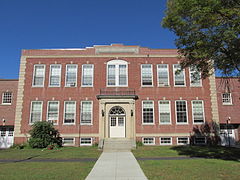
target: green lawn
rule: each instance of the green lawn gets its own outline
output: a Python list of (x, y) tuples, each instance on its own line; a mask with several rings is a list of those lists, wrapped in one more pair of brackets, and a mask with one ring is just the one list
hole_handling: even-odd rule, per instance
[(22, 149), (12, 149), (0, 150), (0, 159), (25, 159), (29, 158), (34, 159), (40, 158), (53, 159), (64, 159), (83, 158), (97, 158), (100, 156), (101, 152), (102, 151), (97, 150), (97, 147), (80, 147), (82, 148), (76, 147), (64, 147), (56, 150), (38, 149), (32, 149), (28, 148)]
[(149, 180), (162, 180), (160, 179), (169, 180), (216, 180), (220, 179), (229, 180), (238, 180), (240, 176), (240, 149), (234, 148), (217, 147), (181, 146), (142, 146), (133, 151), (135, 157), (140, 158), (177, 157), (187, 156), (188, 157), (201, 157), (201, 159), (170, 160), (140, 160), (138, 161), (145, 174)]
[[(25, 162), (24, 161), (20, 162), (0, 163), (0, 179), (3, 180), (48, 180), (81, 180), (85, 179), (93, 167), (96, 162)], [(0, 159), (33, 159), (56, 159), (93, 158), (98, 158), (102, 152), (95, 147), (64, 147), (56, 150), (28, 149), (30, 148), (20, 149), (12, 149), (0, 150)]]

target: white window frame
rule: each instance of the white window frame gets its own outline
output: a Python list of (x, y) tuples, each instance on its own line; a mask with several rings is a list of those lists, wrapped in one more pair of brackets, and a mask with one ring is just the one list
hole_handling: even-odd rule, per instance
[(52, 121), (48, 120), (49, 106), (49, 103), (52, 102), (57, 102), (58, 104), (58, 117), (56, 121), (58, 122), (52, 124), (54, 125), (58, 125), (59, 119), (59, 112), (60, 102), (58, 101), (48, 101), (47, 104), (47, 109), (46, 120), (47, 122), (51, 122)]
[[(66, 64), (65, 73), (65, 87), (77, 87), (78, 82), (77, 84), (78, 81), (78, 77), (77, 79), (78, 75), (78, 65), (76, 64)], [(68, 66), (72, 66), (75, 65), (76, 67), (76, 78), (75, 76), (76, 79), (75, 86), (67, 86), (67, 68)]]
[[(232, 93), (225, 93), (227, 92), (221, 94), (222, 100), (222, 105), (232, 105), (233, 104), (232, 101)], [(224, 95), (225, 94), (229, 94), (230, 95), (229, 100), (230, 98), (230, 102), (223, 102), (223, 99), (227, 99), (223, 97)]]
[(62, 139), (62, 143), (64, 140), (65, 139), (73, 139), (73, 143), (71, 144), (69, 143), (65, 144), (63, 143), (63, 146), (75, 146), (75, 138), (73, 137), (63, 137)]
[[(193, 100), (191, 101), (192, 107), (192, 118), (193, 124), (203, 124), (205, 121), (205, 116), (204, 105), (204, 101), (202, 100)], [(194, 122), (194, 113), (193, 102), (195, 101), (201, 101), (202, 102), (203, 112), (202, 110), (203, 116), (203, 122)]]
[(198, 72), (200, 76), (200, 81), (198, 85), (196, 85), (192, 84), (192, 80), (191, 73), (195, 73), (197, 71), (195, 70), (191, 70), (191, 66), (189, 69), (190, 86), (191, 87), (202, 87), (202, 83), (201, 74), (202, 73)]
[[(80, 146), (92, 146), (93, 144), (93, 138), (89, 137), (80, 137)], [(82, 139), (85, 139), (83, 138), (87, 138), (91, 139), (91, 143), (89, 144), (84, 144), (82, 143)]]
[[(46, 66), (45, 64), (34, 64), (34, 68), (32, 78), (32, 87), (44, 87), (45, 81)], [(44, 72), (43, 81), (42, 85), (34, 85), (35, 78), (34, 80), (35, 76), (36, 66), (43, 66), (44, 68)]]
[[(155, 145), (155, 137), (142, 137), (142, 142), (143, 144), (148, 146), (149, 145)], [(153, 142), (151, 143), (144, 143), (144, 139), (147, 138), (152, 138), (153, 140)]]
[[(166, 146), (165, 145), (167, 146), (172, 145), (172, 137), (160, 137), (159, 139), (160, 145)], [(162, 143), (161, 140), (163, 138), (170, 138), (170, 143)]]
[[(142, 100), (142, 125), (154, 125), (155, 123), (155, 115), (154, 102), (153, 100)], [(152, 102), (153, 106), (153, 122), (151, 123), (144, 123), (143, 114), (143, 103), (145, 102)]]
[[(80, 117), (80, 125), (93, 125), (93, 101), (81, 101)], [(82, 116), (83, 102), (91, 102), (91, 123), (82, 123)]]
[[(170, 82), (169, 77), (170, 79), (169, 72), (169, 64), (157, 64), (157, 82), (158, 85), (156, 86), (161, 87), (169, 87), (170, 86)], [(167, 65), (168, 79), (168, 85), (159, 85), (159, 78), (158, 73), (159, 75), (159, 70), (160, 68), (158, 66), (161, 65)]]
[(32, 104), (35, 102), (41, 102), (41, 114), (40, 121), (35, 121), (38, 122), (42, 121), (43, 107), (43, 101), (31, 101), (30, 108), (29, 122), (29, 125), (31, 125), (35, 123), (36, 122), (31, 122), (32, 110)]
[[(188, 145), (189, 143), (189, 137), (177, 137), (177, 145)], [(187, 144), (181, 143), (179, 143), (179, 138), (186, 138), (187, 140)]]
[[(112, 60), (108, 62), (107, 61), (106, 70), (106, 86), (109, 87), (128, 87), (128, 62), (124, 60)], [(126, 65), (126, 85), (119, 85), (119, 66), (122, 65)], [(115, 85), (109, 85), (108, 82), (108, 66), (110, 65), (115, 65)]]
[[(204, 145), (208, 142), (207, 141), (205, 136), (195, 136), (194, 139), (194, 144), (199, 145)], [(205, 142), (203, 143), (196, 143), (196, 138), (204, 138)]]
[[(171, 125), (172, 124), (172, 120), (171, 117), (172, 119), (171, 114), (171, 101), (169, 100), (159, 100), (158, 102), (158, 106), (159, 112), (158, 110), (159, 116), (159, 124), (162, 125)], [(161, 123), (160, 114), (160, 103), (161, 101), (165, 101), (169, 102), (169, 106), (170, 110), (169, 108), (170, 112), (169, 110), (170, 116), (170, 122), (168, 123)]]
[[(94, 64), (82, 64), (82, 71), (81, 82), (81, 86), (84, 87), (93, 87), (94, 85)], [(84, 73), (84, 65), (91, 65), (92, 67), (92, 79), (91, 82), (92, 80), (92, 85), (83, 85)]]
[[(75, 125), (76, 123), (76, 101), (67, 100), (69, 101), (64, 101), (64, 106), (63, 119), (63, 125)], [(74, 123), (65, 123), (65, 109), (66, 111), (65, 106), (66, 102), (74, 102), (75, 103), (75, 107), (74, 118)]]
[[(61, 87), (61, 80), (62, 74), (61, 76), (62, 72), (62, 65), (60, 64), (51, 64), (50, 67), (49, 72), (49, 87)], [(59, 84), (58, 86), (52, 85), (50, 83), (51, 83), (51, 79), (52, 69), (51, 70), (52, 66), (56, 66), (56, 65), (60, 66), (60, 71)]]
[[(175, 116), (176, 124), (179, 125), (184, 125), (188, 124), (188, 105), (186, 100), (176, 100), (175, 103)], [(185, 122), (177, 122), (177, 101), (185, 101), (186, 103), (186, 115), (187, 121)]]
[[(153, 65), (151, 64), (141, 64), (141, 87), (154, 87), (153, 80)], [(151, 65), (151, 75), (152, 85), (143, 85), (143, 81), (142, 70), (144, 65)]]
[[(181, 68), (174, 68), (174, 65), (179, 65), (180, 67), (180, 64), (173, 64), (173, 77), (174, 83), (174, 87), (186, 87), (186, 80), (185, 69), (183, 69), (181, 70)], [(175, 71), (179, 70), (178, 69), (182, 71), (182, 72), (184, 76), (184, 85), (175, 85), (175, 75), (176, 77)]]
[[(11, 105), (13, 101), (13, 92), (9, 91), (6, 91), (2, 93), (2, 105)], [(4, 102), (4, 97), (5, 93), (11, 93), (11, 103), (4, 103), (3, 100)]]

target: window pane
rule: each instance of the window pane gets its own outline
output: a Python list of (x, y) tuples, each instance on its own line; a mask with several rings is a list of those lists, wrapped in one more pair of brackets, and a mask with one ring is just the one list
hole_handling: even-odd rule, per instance
[(77, 80), (77, 65), (67, 65), (66, 68), (66, 86), (69, 87), (75, 87), (77, 83), (76, 84)]
[(191, 86), (200, 86), (201, 84), (201, 73), (197, 71), (198, 70), (194, 67), (190, 67), (190, 82)]
[(80, 145), (90, 145), (88, 146), (92, 145), (92, 138), (80, 138)]
[(116, 85), (115, 74), (115, 65), (108, 65), (108, 85)]
[(4, 92), (2, 98), (2, 104), (11, 104), (12, 102), (12, 92)]
[(222, 103), (225, 104), (232, 104), (231, 93), (223, 93), (222, 96)]
[(143, 138), (143, 144), (146, 145), (154, 145), (155, 143), (155, 139), (150, 137), (149, 138), (145, 137), (147, 138)]
[(159, 101), (159, 106), (160, 122), (162, 124), (169, 124), (171, 122), (170, 115), (170, 101)]
[(142, 67), (141, 71), (142, 79), (142, 85), (146, 85), (149, 86), (147, 85), (151, 86), (152, 84), (152, 65), (150, 64), (143, 64)]
[(64, 123), (74, 123), (75, 121), (76, 105), (76, 103), (74, 102), (68, 101), (70, 102), (65, 102), (65, 108), (64, 119)]
[(90, 101), (84, 101), (83, 103), (82, 101), (81, 116), (81, 123), (84, 124), (91, 124), (92, 122), (92, 102)]
[(48, 104), (48, 111), (47, 120), (53, 122), (55, 124), (57, 123), (58, 117), (58, 111), (59, 103), (56, 101), (50, 101)]
[(166, 64), (160, 64), (162, 65), (158, 65), (158, 85), (161, 86), (167, 86), (169, 85), (168, 74), (169, 74), (168, 71), (168, 65)]
[(153, 112), (154, 114), (153, 109), (153, 102), (151, 101), (144, 101), (143, 104), (143, 123), (153, 123)]
[(32, 102), (31, 112), (30, 117), (31, 115), (30, 122), (33, 123), (39, 121), (41, 121), (42, 113), (42, 102), (40, 102), (34, 101), (36, 102)]
[(203, 101), (192, 101), (193, 113), (193, 119), (194, 123), (200, 123), (204, 122), (204, 118), (203, 107)]
[(61, 65), (51, 65), (50, 68), (50, 86), (60, 86), (61, 78)]
[(187, 123), (187, 112), (186, 105), (186, 101), (176, 101), (176, 105), (177, 117), (177, 122), (180, 123)]
[(161, 137), (160, 140), (160, 144), (163, 145), (171, 145), (172, 144), (171, 139), (171, 137)]
[(91, 64), (86, 64), (81, 67), (83, 67), (82, 72), (83, 70), (82, 75), (82, 85), (85, 86), (92, 86), (93, 84), (93, 65)]
[(174, 78), (175, 86), (184, 86), (185, 84), (185, 71), (183, 70), (181, 70), (181, 66), (178, 64), (174, 64), (173, 66), (174, 74)]
[(126, 65), (119, 65), (119, 85), (127, 85), (127, 74)]
[(44, 84), (45, 68), (45, 66), (43, 65), (35, 65), (34, 68), (33, 86), (43, 86)]

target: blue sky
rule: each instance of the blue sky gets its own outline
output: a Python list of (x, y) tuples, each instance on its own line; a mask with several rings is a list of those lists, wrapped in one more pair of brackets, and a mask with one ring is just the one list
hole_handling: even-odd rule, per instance
[(175, 37), (170, 31), (161, 27), (161, 21), (164, 16), (164, 11), (166, 7), (166, 0), (0, 0), (0, 79), (12, 78), (18, 78), (19, 65), (21, 52), (21, 49), (34, 49), (57, 48), (81, 48), (96, 45), (107, 45), (113, 43), (122, 43), (126, 45), (138, 45), (151, 48), (161, 48), (166, 49), (171, 48), (175, 48), (174, 41)]

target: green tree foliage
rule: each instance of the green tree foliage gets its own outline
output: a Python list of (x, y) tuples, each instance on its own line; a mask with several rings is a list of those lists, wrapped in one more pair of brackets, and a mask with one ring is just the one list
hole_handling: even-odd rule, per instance
[[(162, 22), (163, 27), (168, 28), (176, 34), (177, 36), (175, 43), (182, 58), (181, 63), (183, 69), (192, 65), (196, 66), (199, 71), (202, 72), (203, 77), (207, 77), (212, 72), (212, 68), (218, 69), (227, 75), (234, 73), (240, 74), (240, 0), (168, 0), (167, 6), (166, 15)], [(209, 60), (213, 60), (214, 63), (209, 63)]]
[(51, 123), (44, 121), (40, 121), (42, 122), (37, 122), (32, 125), (32, 129), (29, 132), (31, 136), (29, 140), (29, 145), (33, 148), (44, 148), (48, 146), (48, 145), (52, 145), (54, 144), (58, 146), (62, 146), (62, 140), (58, 131), (54, 127)]

